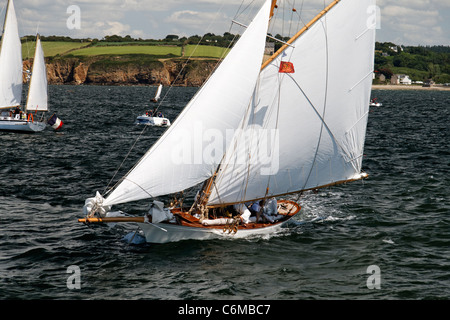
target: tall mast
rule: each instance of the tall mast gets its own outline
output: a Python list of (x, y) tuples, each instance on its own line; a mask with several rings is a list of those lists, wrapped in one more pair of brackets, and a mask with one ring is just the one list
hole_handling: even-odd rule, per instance
[[(197, 206), (203, 207), (207, 204), (209, 197), (211, 193), (211, 190), (214, 184), (214, 181), (220, 169), (221, 165), (222, 164), (219, 164), (216, 169), (213, 175), (204, 182), (203, 187), (202, 187), (198, 196), (198, 199), (195, 200), (193, 205), (192, 206), (190, 211), (191, 211)], [(269, 17), (269, 21), (273, 16), (274, 14), (274, 9), (276, 8), (277, 0), (272, 0)], [(225, 157), (225, 153), (223, 157), (224, 158)]]
[(272, 18), (274, 14), (274, 10), (277, 5), (277, 0), (272, 0), (270, 15), (269, 17)]

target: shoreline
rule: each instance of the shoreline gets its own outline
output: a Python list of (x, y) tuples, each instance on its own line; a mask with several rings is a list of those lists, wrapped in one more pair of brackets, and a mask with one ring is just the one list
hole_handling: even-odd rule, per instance
[(430, 87), (424, 87), (416, 85), (372, 85), (372, 90), (418, 90), (439, 91), (450, 91), (450, 87), (438, 86), (435, 85)]

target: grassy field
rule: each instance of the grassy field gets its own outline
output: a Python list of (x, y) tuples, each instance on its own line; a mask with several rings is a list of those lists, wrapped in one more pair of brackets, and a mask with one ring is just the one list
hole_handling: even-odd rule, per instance
[[(88, 45), (88, 43), (72, 42), (67, 42), (50, 41), (46, 42), (42, 42), (45, 57), (52, 57), (58, 55), (62, 55), (71, 50), (80, 48)], [(23, 59), (28, 59), (34, 57), (35, 46), (35, 42), (26, 42), (22, 44), (22, 53)]]
[(163, 56), (171, 54), (175, 56), (181, 56), (182, 48), (174, 46), (149, 46), (145, 45), (141, 46), (130, 45), (128, 46), (97, 46), (75, 50), (69, 53), (75, 56), (87, 56), (110, 55), (119, 55), (142, 54), (155, 55), (159, 56)]
[[(88, 57), (88, 56), (111, 55), (144, 55), (163, 56), (172, 55), (176, 57), (181, 57), (184, 53), (184, 57), (188, 57), (223, 58), (229, 51), (229, 49), (219, 47), (202, 45), (198, 46), (192, 45), (188, 45), (183, 48), (176, 46), (152, 45), (116, 45), (104, 45), (98, 44), (94, 46), (88, 47), (89, 43), (71, 42), (46, 41), (42, 42), (44, 53), (46, 57), (52, 57), (58, 55), (62, 56), (66, 55), (81, 56)], [(22, 51), (23, 59), (28, 59), (34, 56), (35, 42), (27, 42), (22, 44)]]
[(224, 58), (224, 57), (229, 51), (229, 49), (220, 47), (210, 46), (206, 46), (202, 45), (198, 46), (192, 45), (186, 45), (185, 48), (184, 56), (187, 57), (203, 57), (220, 58)]

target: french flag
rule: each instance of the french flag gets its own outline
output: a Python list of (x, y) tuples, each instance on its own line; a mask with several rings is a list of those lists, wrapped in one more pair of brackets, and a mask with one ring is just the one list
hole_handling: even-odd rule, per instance
[(63, 122), (55, 115), (57, 114), (53, 114), (51, 118), (49, 119), (47, 123), (55, 130), (57, 130), (61, 128), (63, 124)]

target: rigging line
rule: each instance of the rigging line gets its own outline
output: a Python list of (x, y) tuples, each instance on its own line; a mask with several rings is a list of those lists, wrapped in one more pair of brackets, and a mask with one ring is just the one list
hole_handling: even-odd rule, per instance
[[(182, 66), (181, 70), (178, 72), (177, 76), (170, 86), (169, 87), (169, 88), (157, 106), (154, 112), (155, 115), (157, 111), (158, 111), (160, 107), (165, 100), (168, 95), (173, 88), (175, 84), (188, 64), (191, 60), (194, 54), (200, 45), (200, 44), (205, 36), (204, 34), (199, 40), (196, 45), (194, 49), (186, 61)], [(223, 2), (221, 6), (218, 10), (215, 15), (218, 16), (218, 15), (222, 10), (224, 6)], [(212, 25), (213, 24), (215, 20), (212, 20), (206, 30), (210, 30)], [(222, 58), (225, 54), (226, 50), (224, 50), (224, 52), (221, 57)], [(214, 69), (217, 67), (218, 63), (217, 63), (215, 68)], [(230, 46), (231, 44), (233, 42), (230, 42)]]
[[(245, 0), (242, 0), (242, 1), (234, 17), (234, 19), (235, 19), (239, 18), (237, 17), (243, 14), (255, 1), (256, 0), (253, 0), (247, 4), (245, 8), (240, 12), (239, 12), (241, 9)], [(250, 11), (248, 14), (249, 17), (250, 13)]]
[[(245, 127), (245, 123), (249, 120), (248, 116), (252, 105), (253, 96), (251, 96), (248, 104), (247, 109), (244, 114), (244, 118), (242, 120), (233, 137), (228, 148), (224, 152), (222, 158), (218, 167), (220, 167), (220, 171), (224, 172), (230, 165), (237, 166), (237, 158), (238, 156), (236, 152), (241, 144), (238, 144), (238, 137), (242, 136)], [(219, 191), (216, 184), (216, 180), (223, 180), (225, 176), (221, 175), (219, 177), (219, 170), (216, 170), (217, 174), (213, 181), (213, 184), (215, 187), (216, 192), (219, 198)], [(226, 160), (227, 155), (234, 156), (234, 159), (230, 158), (230, 160), (226, 163), (223, 162)], [(223, 202), (220, 198), (218, 202)], [(255, 88), (256, 90), (256, 85)]]
[[(290, 77), (300, 90), (317, 115), (321, 121), (321, 125), (319, 137), (317, 146), (313, 161), (313, 163), (305, 181), (305, 183), (302, 189), (305, 188), (313, 170), (314, 166), (317, 156), (320, 145), (323, 129), (325, 127), (335, 142), (346, 155), (350, 158), (352, 158), (345, 149), (341, 146), (331, 130), (325, 121), (324, 116), (325, 116), (328, 87), (329, 75), (329, 69), (328, 62), (329, 58), (328, 51), (328, 38), (326, 26), (326, 21), (325, 22), (325, 26), (323, 20), (321, 20), (324, 31), (326, 46), (325, 45), (326, 51), (326, 79), (324, 101), (324, 110), (322, 116), (314, 106), (312, 102), (292, 75), (285, 74)], [(352, 164), (353, 168), (354, 166), (353, 162)], [(326, 20), (326, 15), (324, 19)]]
[(145, 193), (150, 197), (148, 198), (152, 198), (154, 197), (141, 186), (137, 183), (132, 180), (128, 179), (125, 177), (120, 180), (122, 181), (126, 180), (132, 183), (142, 190)]
[[(118, 180), (110, 190), (107, 190), (116, 176), (118, 172), (122, 167), (125, 162), (140, 139), (145, 131), (147, 130), (147, 126), (144, 127), (132, 145), (119, 167), (115, 172), (105, 188), (103, 193), (103, 197), (105, 195), (113, 189), (126, 178), (130, 172), (139, 165), (141, 161), (139, 161), (125, 174), (123, 178)], [(176, 82), (192, 57), (194, 53), (197, 49), (203, 39), (205, 35), (203, 35), (198, 42), (196, 46), (178, 74), (175, 80), (174, 80), (156, 108), (154, 113), (156, 113), (174, 86)], [(217, 15), (221, 12), (224, 6), (223, 2), (222, 5), (215, 14)], [(141, 159), (145, 158), (149, 152), (152, 148), (150, 148), (146, 153)], [(210, 29), (212, 24), (213, 24), (214, 20), (209, 23), (208, 29)]]
[(296, 12), (298, 16), (298, 20), (296, 29), (299, 30), (300, 30), (300, 23), (302, 23), (304, 27), (305, 26), (306, 26), (305, 22), (303, 21), (302, 16), (303, 10), (304, 0), (302, 0), (302, 3), (300, 8), (300, 12), (299, 14), (296, 10)]
[(293, 21), (294, 12), (295, 8), (295, 0), (294, 0), (292, 6), (290, 21), (289, 26), (289, 30), (288, 34), (290, 38), (291, 37), (291, 33)]
[(339, 143), (337, 139), (331, 130), (328, 126), (325, 120), (320, 114), (313, 104), (312, 102), (306, 94), (298, 83), (290, 74), (285, 74), (290, 77), (299, 89), (310, 105), (312, 107), (314, 111), (321, 121), (323, 125), (327, 130), (330, 135), (333, 139), (334, 141), (339, 147), (347, 156), (351, 157), (348, 153)]
[[(280, 113), (281, 99), (281, 81), (279, 81), (278, 92), (277, 97), (278, 95), (277, 104), (277, 110), (275, 130), (278, 130)], [(269, 192), (270, 182), (271, 184), (271, 179), (272, 175), (269, 175), (267, 183), (265, 196), (264, 199), (266, 199)], [(271, 156), (271, 160), (273, 160), (273, 155), (274, 157), (273, 153)], [(292, 58), (293, 51), (292, 49), (291, 56)], [(273, 142), (276, 143), (276, 141)], [(279, 140), (279, 135), (278, 138)], [(279, 158), (279, 153), (278, 156)]]
[(135, 140), (127, 154), (125, 156), (118, 168), (114, 173), (112, 177), (106, 186), (103, 192), (102, 196), (104, 196), (112, 190), (120, 183), (124, 180), (127, 175), (134, 169), (137, 164), (137, 163), (131, 168), (123, 178), (118, 180), (113, 186), (110, 190), (108, 190), (110, 185), (117, 175), (120, 170), (123, 166), (125, 162), (128, 158), (135, 146), (140, 139), (143, 134), (147, 129), (148, 126), (145, 125), (138, 136)]

